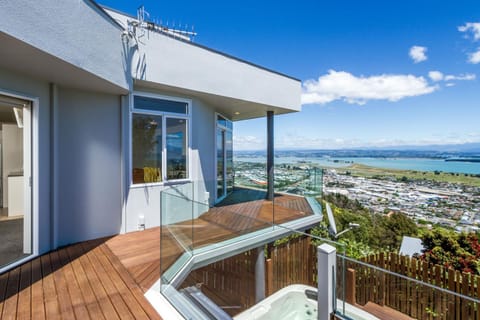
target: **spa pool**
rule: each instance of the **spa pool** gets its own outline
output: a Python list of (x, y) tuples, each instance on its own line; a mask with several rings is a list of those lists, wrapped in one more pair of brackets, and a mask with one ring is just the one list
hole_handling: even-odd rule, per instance
[[(311, 293), (316, 294), (317, 289), (310, 286), (296, 284), (288, 286), (282, 289), (248, 309), (233, 318), (236, 320), (308, 320), (317, 320), (317, 302)], [(379, 320), (370, 314), (350, 304), (345, 304), (345, 314), (348, 318), (358, 320)], [(337, 309), (341, 311), (343, 303), (337, 299)]]

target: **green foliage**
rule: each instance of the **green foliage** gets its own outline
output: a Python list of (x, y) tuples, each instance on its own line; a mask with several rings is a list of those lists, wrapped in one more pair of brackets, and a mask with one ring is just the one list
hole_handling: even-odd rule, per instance
[(467, 273), (480, 274), (480, 247), (478, 234), (474, 233), (463, 233), (459, 234), (444, 228), (436, 228), (431, 231), (425, 232), (422, 236), (422, 241), (425, 248), (423, 255), (419, 258), (433, 264), (437, 264)]
[(358, 242), (354, 240), (348, 239), (343, 239), (339, 241), (339, 242), (345, 245), (346, 251), (346, 255), (353, 258), (358, 259), (372, 254), (376, 252), (374, 250), (368, 245), (362, 242)]
[[(325, 196), (325, 200), (331, 203), (332, 210), (335, 218), (338, 231), (344, 230), (349, 227), (349, 223), (358, 223), (360, 226), (340, 236), (339, 242), (344, 243), (347, 247), (347, 255), (357, 258), (362, 257), (375, 252), (386, 251), (398, 251), (403, 236), (418, 236), (418, 229), (413, 220), (401, 213), (395, 213), (387, 215), (377, 214), (371, 212), (357, 201), (354, 201), (343, 195), (339, 194), (330, 194)], [(327, 231), (327, 216), (325, 212), (324, 217), (323, 228), (318, 227), (324, 231), (315, 231), (324, 237), (327, 236), (331, 237)]]

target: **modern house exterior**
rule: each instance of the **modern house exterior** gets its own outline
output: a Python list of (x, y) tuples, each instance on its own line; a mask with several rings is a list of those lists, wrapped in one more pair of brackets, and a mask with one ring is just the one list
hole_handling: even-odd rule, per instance
[[(171, 214), (161, 214), (161, 190), (174, 187), (184, 191), (194, 201), (211, 206), (225, 197), (232, 187), (232, 121), (299, 111), (301, 86), (298, 80), (196, 44), (180, 34), (115, 11), (101, 7), (93, 1), (45, 1), (40, 6), (27, 1), (7, 1), (0, 2), (0, 104), (2, 116), (3, 145), (8, 146), (8, 129), (14, 127), (16, 140), (22, 143), (13, 166), (8, 166), (12, 160), (4, 159), (3, 184), (4, 199), (11, 192), (21, 196), (21, 209), (17, 215), (23, 218), (24, 249), (22, 253), (0, 266), (1, 272), (33, 257), (65, 245), (96, 238), (135, 231), (183, 220), (182, 210), (174, 204), (170, 205)], [(8, 176), (17, 176), (16, 186), (8, 188)], [(14, 115), (19, 113), (24, 122), (20, 126)]]
[[(306, 228), (320, 221), (317, 207), (302, 197), (283, 196), (278, 198), (278, 207), (273, 202), (273, 129), (274, 115), (300, 111), (301, 84), (299, 80), (194, 43), (187, 32), (172, 30), (145, 20), (141, 8), (137, 18), (102, 6), (90, 0), (43, 1), (41, 5), (27, 1), (0, 1), (0, 143), (1, 147), (0, 270), (0, 317), (4, 314), (21, 300), (10, 303), (6, 282), (17, 278), (6, 275), (35, 266), (41, 260), (43, 273), (50, 276), (43, 257), (51, 255), (52, 267), (56, 259), (74, 260), (68, 248), (90, 248), (100, 256), (106, 253), (105, 268), (121, 263), (116, 270), (120, 276), (127, 270), (132, 283), (131, 291), (147, 313), (152, 311), (138, 297), (138, 286), (156, 311), (165, 310), (159, 293), (173, 290), (169, 302), (178, 298), (175, 288), (193, 269), (258, 247), (258, 261), (264, 261), (263, 246), (300, 228)], [(222, 208), (211, 208), (226, 199), (233, 191), (233, 121), (266, 117), (268, 189), (266, 199)], [(264, 266), (261, 262), (256, 268), (257, 300), (264, 297)], [(92, 245), (92, 239), (104, 239), (102, 246)], [(83, 285), (67, 289), (70, 294)], [(23, 288), (9, 282), (8, 288)], [(197, 317), (197, 310), (190, 311), (189, 316)], [(288, 223), (280, 229), (275, 224)]]

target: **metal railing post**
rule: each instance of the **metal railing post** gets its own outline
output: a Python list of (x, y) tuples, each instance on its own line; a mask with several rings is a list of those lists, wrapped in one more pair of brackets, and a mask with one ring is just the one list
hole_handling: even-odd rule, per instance
[(318, 320), (330, 320), (331, 313), (335, 312), (336, 306), (336, 296), (335, 292), (336, 288), (336, 248), (325, 243), (317, 247), (318, 273), (318, 303), (317, 307), (318, 313)]

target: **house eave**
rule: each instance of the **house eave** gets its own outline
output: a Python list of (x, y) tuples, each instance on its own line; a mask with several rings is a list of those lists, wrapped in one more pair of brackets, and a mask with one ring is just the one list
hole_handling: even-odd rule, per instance
[(289, 108), (265, 104), (252, 101), (244, 100), (229, 96), (224, 96), (217, 94), (198, 91), (174, 86), (164, 83), (160, 83), (137, 79), (134, 79), (134, 90), (143, 91), (161, 92), (167, 94), (189, 98), (198, 99), (212, 107), (219, 113), (233, 121), (239, 121), (265, 117), (268, 110), (269, 111), (273, 111), (275, 115), (279, 115), (284, 114), (298, 112)]

